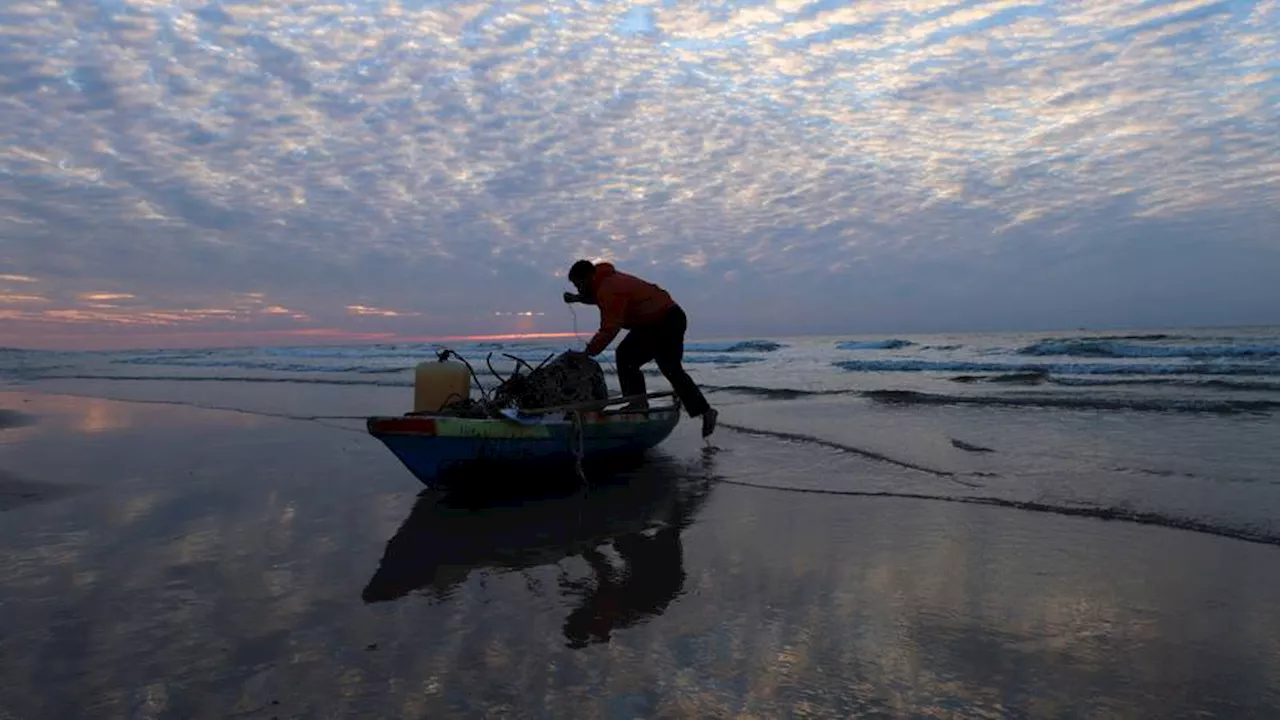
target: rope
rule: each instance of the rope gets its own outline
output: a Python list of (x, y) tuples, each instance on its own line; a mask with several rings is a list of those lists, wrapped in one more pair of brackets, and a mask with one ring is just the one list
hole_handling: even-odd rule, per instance
[[(570, 441), (570, 449), (574, 457), (575, 470), (581, 485), (585, 490), (587, 483), (584, 467), (585, 445), (585, 420), (581, 411), (575, 411), (571, 413), (573, 426)], [(577, 340), (585, 343), (579, 330), (576, 312), (571, 303), (567, 305), (571, 315), (574, 335)], [(614, 370), (616, 375), (616, 366)]]
[(581, 484), (585, 486), (587, 482), (583, 464), (585, 452), (584, 419), (582, 411), (571, 412), (573, 428), (570, 438), (570, 450), (575, 459), (575, 470)]

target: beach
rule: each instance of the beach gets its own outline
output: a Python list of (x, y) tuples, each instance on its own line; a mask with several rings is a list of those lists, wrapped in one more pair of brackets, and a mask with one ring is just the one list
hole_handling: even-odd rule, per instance
[[(1280, 445), (1265, 355), (1237, 378), (1249, 388), (1159, 386), (1048, 393), (1045, 378), (1030, 388), (954, 379), (959, 368), (902, 377), (903, 349), (870, 349), (875, 355), (821, 361), (899, 364), (851, 379), (820, 371), (810, 352), (761, 383), (763, 361), (690, 363), (722, 413), (722, 428), (706, 443), (688, 419), (641, 465), (596, 478), (587, 493), (544, 493), (477, 506), (429, 492), (362, 427), (364, 415), (404, 413), (411, 399), (403, 366), (370, 373), (332, 366), (335, 351), (294, 351), (289, 370), (248, 367), (273, 353), (209, 351), (199, 367), (70, 355), (22, 356), (0, 391), (0, 718), (655, 717), (1274, 717), (1280, 709), (1280, 484), (1274, 472)], [(1213, 360), (1199, 376), (1169, 375), (1167, 354), (1142, 378), (1200, 382), (1250, 359)], [(717, 358), (745, 353), (730, 344), (697, 351)], [(1125, 371), (1085, 379), (1136, 379)], [(306, 361), (331, 365), (307, 375)]]

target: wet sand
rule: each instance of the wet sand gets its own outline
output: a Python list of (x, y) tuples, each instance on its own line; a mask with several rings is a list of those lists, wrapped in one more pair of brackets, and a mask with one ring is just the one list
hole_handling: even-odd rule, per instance
[(854, 476), (885, 485), (907, 470), (813, 445), (722, 430), (707, 453), (689, 422), (644, 466), (621, 472), (587, 493), (479, 508), (428, 493), (381, 446), (354, 427), (230, 412), (69, 397), (0, 392), (0, 408), (18, 408), (34, 420), (0, 430), (0, 485), (49, 489), (47, 495), (0, 510), (0, 718), (641, 717), (1276, 717), (1280, 706), (1280, 548), (1189, 531), (956, 502), (786, 492), (730, 483), (805, 485), (815, 477)]

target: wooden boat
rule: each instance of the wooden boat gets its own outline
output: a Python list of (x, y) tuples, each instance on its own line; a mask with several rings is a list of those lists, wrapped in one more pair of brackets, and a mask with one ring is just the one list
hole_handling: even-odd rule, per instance
[[(512, 410), (497, 418), (472, 418), (428, 413), (371, 417), (366, 420), (367, 432), (385, 445), (426, 487), (446, 485), (452, 474), (483, 468), (497, 470), (545, 469), (551, 466), (563, 466), (572, 471), (580, 452), (583, 463), (638, 456), (667, 439), (680, 420), (680, 403), (646, 410), (606, 410), (608, 406), (636, 399), (624, 397), (590, 404), (517, 412)], [(652, 393), (645, 397), (667, 396), (671, 393)]]

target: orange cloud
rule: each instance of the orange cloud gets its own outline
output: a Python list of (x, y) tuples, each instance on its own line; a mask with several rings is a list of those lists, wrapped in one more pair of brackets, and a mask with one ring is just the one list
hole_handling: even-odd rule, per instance
[(556, 339), (576, 337), (575, 333), (569, 332), (547, 333), (513, 333), (497, 334), (437, 336), (419, 339), (415, 338), (414, 340), (425, 342), (432, 341), (475, 341), (508, 340)]
[(406, 312), (359, 305), (350, 305), (345, 307), (349, 314), (359, 316), (396, 317), (411, 317), (420, 315), (420, 313), (412, 312)]
[(14, 304), (29, 303), (38, 303), (49, 302), (49, 300), (41, 296), (9, 293), (0, 293), (0, 303)]

